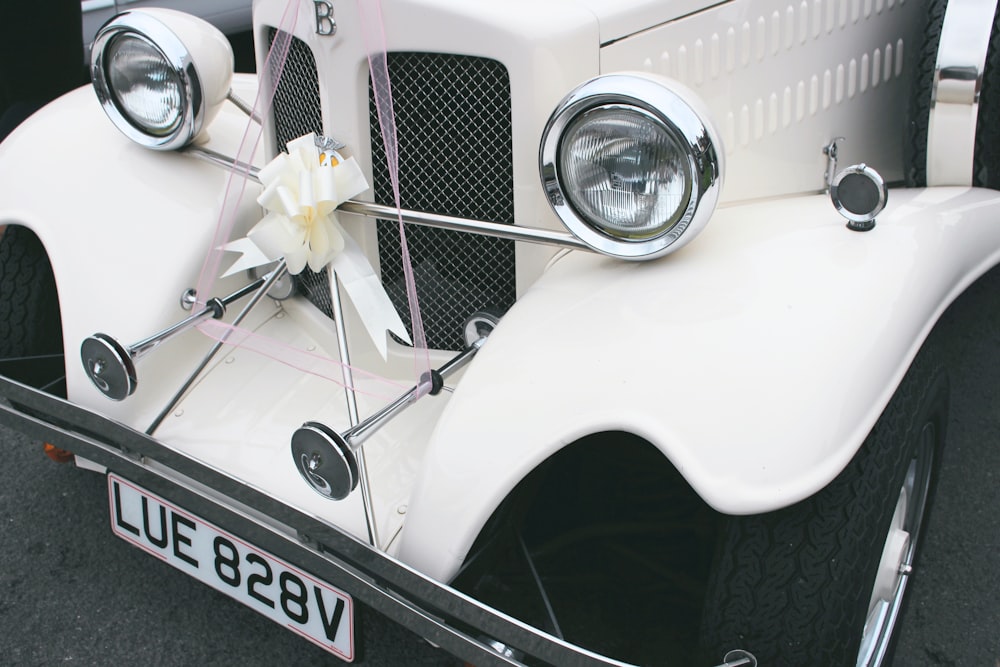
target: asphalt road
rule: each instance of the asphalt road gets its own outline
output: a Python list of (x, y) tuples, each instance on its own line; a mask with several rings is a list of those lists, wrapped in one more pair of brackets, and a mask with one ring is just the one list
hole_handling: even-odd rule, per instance
[[(291, 633), (113, 536), (109, 528), (107, 489), (103, 476), (48, 461), (38, 444), (0, 428), (3, 463), (0, 480), (0, 665), (195, 665), (337, 665), (336, 660)], [(957, 666), (1000, 667), (1000, 336), (999, 273), (972, 287), (971, 296), (947, 313), (936, 335), (952, 374), (952, 411), (947, 449), (937, 495), (894, 664), (901, 666)], [(366, 665), (455, 665), (455, 661), (371, 611), (361, 618)]]

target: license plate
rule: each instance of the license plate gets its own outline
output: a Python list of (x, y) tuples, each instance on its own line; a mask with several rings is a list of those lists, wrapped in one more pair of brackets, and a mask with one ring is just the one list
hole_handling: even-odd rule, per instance
[(116, 535), (251, 608), (347, 661), (354, 660), (353, 601), (351, 597), (282, 560), (121, 477), (112, 473), (108, 475), (111, 528)]

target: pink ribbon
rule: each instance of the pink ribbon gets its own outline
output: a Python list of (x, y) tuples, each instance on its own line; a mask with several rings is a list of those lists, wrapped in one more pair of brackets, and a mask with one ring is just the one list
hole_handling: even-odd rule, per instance
[[(203, 264), (196, 287), (199, 304), (203, 305), (211, 293), (212, 287), (219, 275), (223, 254), (222, 247), (230, 240), (239, 204), (245, 193), (249, 172), (263, 133), (263, 125), (250, 121), (245, 129), (235, 160), (234, 168), (228, 179), (213, 241)], [(282, 75), (292, 41), (292, 29), (296, 23), (300, 3), (296, 0), (291, 0), (287, 5), (264, 63), (264, 70), (253, 106), (254, 116), (264, 119), (271, 110), (278, 83)]]
[(375, 103), (385, 149), (388, 171), (393, 192), (400, 238), (404, 276), (410, 312), (415, 356), (415, 373), (418, 378), (430, 369), (430, 360), (416, 291), (415, 280), (401, 212), (401, 199), (399, 183), (399, 149), (388, 67), (388, 57), (381, 0), (356, 0), (361, 23), (362, 33), (367, 53)]

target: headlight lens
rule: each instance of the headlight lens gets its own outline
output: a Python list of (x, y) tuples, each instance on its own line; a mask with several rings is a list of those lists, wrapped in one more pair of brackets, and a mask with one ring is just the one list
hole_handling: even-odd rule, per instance
[(182, 112), (185, 95), (183, 82), (162, 53), (153, 45), (136, 35), (126, 33), (114, 39), (109, 43), (105, 60), (110, 91), (118, 108), (141, 130), (158, 137), (163, 137), (176, 130), (182, 121)]
[(541, 179), (549, 202), (570, 231), (597, 252), (620, 258), (641, 260), (659, 257), (684, 245), (698, 233), (713, 212), (722, 187), (722, 153), (717, 135), (691, 92), (663, 78), (639, 74), (620, 74), (600, 77), (582, 85), (564, 99), (546, 125), (540, 151)]
[(233, 68), (232, 50), (227, 40), (215, 27), (199, 18), (173, 10), (148, 8), (123, 13), (110, 20), (97, 34), (92, 51), (91, 71), (94, 88), (103, 108), (116, 127), (134, 141), (146, 147), (163, 150), (179, 149), (192, 142), (217, 112), (228, 94)]
[(574, 207), (603, 231), (614, 237), (624, 239), (648, 239), (672, 228), (687, 211), (691, 191), (692, 171), (687, 154), (667, 128), (642, 110), (616, 105), (605, 105), (582, 113), (570, 123), (563, 134), (559, 159), (567, 194)]

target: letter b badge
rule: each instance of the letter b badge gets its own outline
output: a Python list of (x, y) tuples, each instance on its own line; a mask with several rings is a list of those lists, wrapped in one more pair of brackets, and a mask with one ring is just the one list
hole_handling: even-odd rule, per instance
[(334, 16), (332, 0), (313, 0), (315, 9), (316, 29), (316, 33), (323, 36), (331, 36), (335, 34), (337, 30), (337, 25)]

